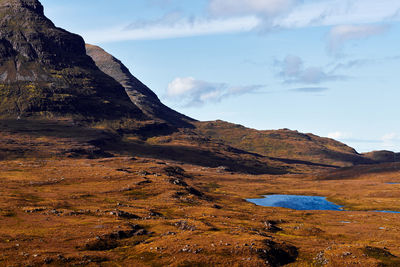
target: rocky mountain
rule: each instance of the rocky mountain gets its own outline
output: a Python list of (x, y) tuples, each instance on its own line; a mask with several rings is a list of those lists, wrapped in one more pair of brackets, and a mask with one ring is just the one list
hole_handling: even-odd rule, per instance
[(160, 120), (179, 127), (194, 127), (189, 123), (194, 121), (194, 120), (173, 110), (161, 103), (157, 95), (139, 80), (133, 76), (127, 67), (122, 62), (111, 55), (98, 46), (87, 44), (86, 49), (87, 54), (94, 60), (97, 66), (102, 71), (116, 80), (124, 87), (132, 102), (139, 107), (141, 111), (153, 119)]
[(130, 100), (122, 86), (112, 78), (104, 73), (98, 68), (90, 57), (86, 55), (85, 42), (81, 37), (56, 27), (44, 14), (44, 9), (38, 0), (2, 0), (0, 6), (0, 116), (13, 118), (34, 116), (49, 117), (58, 116), (100, 120), (105, 119), (119, 119), (124, 117), (129, 118), (142, 119), (146, 117), (140, 109)]

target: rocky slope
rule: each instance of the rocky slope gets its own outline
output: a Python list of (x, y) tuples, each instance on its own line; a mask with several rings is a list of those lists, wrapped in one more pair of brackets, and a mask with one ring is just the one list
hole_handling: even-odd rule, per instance
[(87, 44), (86, 49), (87, 54), (94, 60), (99, 69), (116, 80), (124, 87), (132, 102), (136, 105), (148, 116), (153, 119), (160, 120), (179, 127), (191, 127), (193, 126), (189, 123), (194, 121), (194, 120), (173, 110), (161, 103), (161, 102), (155, 93), (130, 73), (128, 69), (122, 62), (111, 55), (98, 46)]
[(43, 7), (38, 0), (2, 0), (0, 6), (0, 117), (20, 117), (36, 115), (43, 116), (70, 116), (87, 119), (106, 119), (126, 117), (140, 119), (145, 117), (141, 110), (130, 100), (122, 86), (112, 78), (100, 71), (91, 58), (86, 55), (85, 44), (81, 37), (56, 27), (50, 20), (45, 17)]

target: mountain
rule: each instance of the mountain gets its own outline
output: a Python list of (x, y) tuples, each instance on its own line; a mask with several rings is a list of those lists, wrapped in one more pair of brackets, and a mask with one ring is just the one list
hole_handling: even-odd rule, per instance
[(244, 127), (244, 126), (221, 121), (213, 121), (209, 122), (202, 122), (196, 123), (196, 131), (201, 134), (213, 139), (220, 140), (225, 143), (247, 151), (258, 153), (265, 156), (276, 158), (287, 159), (288, 161), (295, 160), (308, 161), (313, 163), (330, 165), (339, 167), (350, 166), (356, 164), (366, 164), (375, 163), (374, 159), (369, 157), (365, 157), (357, 152), (352, 148), (338, 141), (328, 138), (324, 138), (311, 134), (306, 134), (286, 129), (261, 131)]
[(130, 100), (122, 86), (112, 78), (104, 73), (98, 68), (90, 57), (86, 55), (85, 42), (81, 37), (56, 27), (50, 20), (45, 17), (43, 7), (38, 0), (2, 0), (0, 6), (0, 116), (9, 118), (38, 116), (43, 117), (57, 117), (57, 116), (99, 120), (104, 119), (134, 118), (139, 120), (147, 118), (142, 111)]
[(142, 112), (150, 117), (150, 118), (163, 121), (175, 126), (182, 127), (194, 127), (189, 123), (194, 121), (194, 120), (173, 110), (161, 103), (161, 102), (155, 93), (130, 73), (128, 69), (122, 62), (111, 55), (98, 46), (87, 44), (86, 49), (87, 54), (94, 60), (98, 68), (105, 73), (113, 78), (124, 87), (132, 102), (140, 108)]

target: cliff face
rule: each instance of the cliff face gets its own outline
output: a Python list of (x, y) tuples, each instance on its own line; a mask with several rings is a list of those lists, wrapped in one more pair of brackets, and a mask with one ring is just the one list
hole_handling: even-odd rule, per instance
[(98, 46), (91, 45), (87, 44), (86, 47), (87, 54), (94, 60), (99, 69), (116, 80), (124, 87), (132, 102), (140, 108), (143, 113), (153, 119), (163, 121), (178, 127), (192, 127), (191, 122), (195, 121), (194, 120), (173, 110), (161, 103), (161, 102), (155, 93), (130, 73), (128, 69), (122, 62), (111, 55)]
[(124, 117), (141, 119), (146, 117), (138, 107), (131, 102), (124, 89), (120, 84), (100, 70), (86, 53), (84, 40), (79, 36), (58, 28), (48, 19), (44, 16), (43, 7), (38, 0), (1, 0), (0, 5), (0, 116), (4, 117), (45, 116), (71, 116), (76, 118), (95, 119), (108, 119)]

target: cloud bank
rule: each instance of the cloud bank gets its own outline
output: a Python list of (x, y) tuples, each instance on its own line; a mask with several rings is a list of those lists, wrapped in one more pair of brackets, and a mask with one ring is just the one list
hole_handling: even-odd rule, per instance
[(220, 19), (177, 18), (173, 19), (172, 17), (167, 16), (162, 19), (154, 21), (141, 21), (129, 24), (130, 25), (122, 25), (111, 28), (92, 31), (83, 34), (88, 43), (102, 43), (135, 40), (153, 40), (177, 38), (221, 34), (244, 32), (249, 32), (259, 25), (259, 19), (255, 17), (239, 17)]
[(336, 50), (342, 46), (345, 42), (353, 40), (362, 39), (376, 35), (382, 34), (388, 30), (388, 25), (340, 25), (334, 27), (330, 30), (329, 37), (329, 46), (330, 50)]
[(183, 106), (187, 107), (194, 106), (200, 106), (212, 102), (219, 102), (225, 99), (233, 96), (237, 96), (255, 92), (264, 87), (260, 85), (242, 86), (230, 86), (224, 83), (213, 83), (196, 79), (192, 77), (185, 77), (183, 78), (177, 78), (172, 81), (168, 86), (166, 96), (168, 98), (180, 102)]
[(219, 15), (227, 16), (248, 15), (258, 15), (264, 17), (269, 17), (278, 15), (286, 12), (294, 6), (298, 0), (211, 0), (209, 4), (209, 9), (212, 14)]
[(279, 75), (284, 79), (284, 83), (291, 83), (314, 84), (319, 84), (324, 82), (333, 81), (344, 80), (348, 78), (340, 75), (336, 75), (330, 72), (326, 72), (322, 67), (315, 66), (309, 67), (305, 67), (302, 59), (298, 56), (288, 55), (285, 59), (281, 60), (276, 60), (275, 65), (280, 68)]
[(177, 38), (206, 35), (256, 31), (280, 28), (287, 29), (321, 26), (328, 26), (333, 27), (330, 34), (330, 43), (332, 47), (339, 46), (346, 41), (359, 39), (382, 33), (386, 30), (387, 26), (371, 25), (377, 23), (388, 23), (400, 20), (400, 0), (327, 0), (323, 1), (303, 0), (208, 0), (208, 13), (198, 14), (194, 17), (185, 14), (173, 15), (168, 14), (158, 20), (152, 20), (133, 23), (129, 25), (119, 25), (106, 29), (101, 29), (87, 32), (82, 34), (89, 42), (96, 43), (114, 42), (130, 40), (147, 40)]

